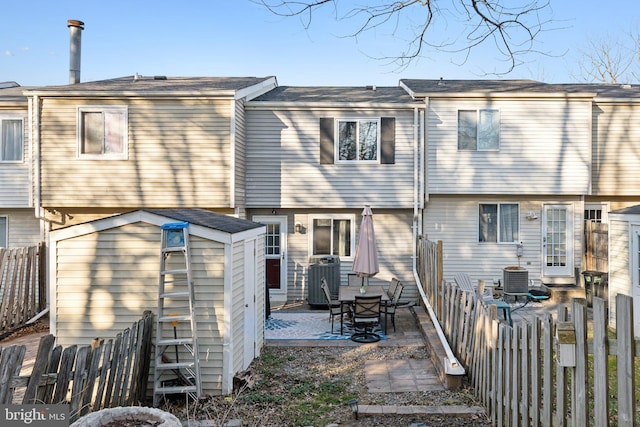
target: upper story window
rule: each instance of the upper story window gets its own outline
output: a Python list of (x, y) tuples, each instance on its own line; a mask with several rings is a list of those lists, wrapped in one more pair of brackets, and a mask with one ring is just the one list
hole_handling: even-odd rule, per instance
[(394, 117), (388, 117), (353, 119), (335, 119), (331, 117), (320, 118), (320, 145), (319, 160), (320, 164), (329, 164), (342, 163), (395, 164), (395, 125), (396, 121)]
[(500, 147), (500, 114), (499, 110), (480, 109), (482, 110), (458, 110), (458, 150), (473, 150), (477, 151), (492, 150), (498, 150)]
[(126, 159), (128, 152), (128, 115), (126, 107), (118, 107), (107, 106), (103, 107), (78, 107), (78, 157), (83, 158), (108, 159)]
[(23, 159), (23, 120), (18, 118), (4, 118), (0, 117), (1, 128), (0, 141), (0, 162), (21, 162)]
[(511, 203), (488, 203), (479, 205), (479, 227), (478, 242), (515, 243), (519, 241), (519, 205)]
[(336, 255), (342, 257), (352, 257), (355, 242), (353, 238), (355, 231), (355, 215), (310, 215), (311, 230), (310, 239), (310, 255)]
[(0, 248), (6, 248), (8, 244), (8, 218), (5, 216), (0, 216)]
[(364, 120), (337, 120), (337, 126), (338, 128), (336, 144), (337, 148), (336, 155), (338, 161), (377, 161), (380, 141), (379, 128), (379, 120), (374, 120), (366, 119)]

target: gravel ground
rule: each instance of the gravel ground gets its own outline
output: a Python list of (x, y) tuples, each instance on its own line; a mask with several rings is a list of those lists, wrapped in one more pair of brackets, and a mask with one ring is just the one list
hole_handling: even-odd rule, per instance
[(378, 405), (458, 405), (479, 406), (471, 390), (394, 393), (369, 393), (365, 382), (364, 371), (365, 360), (426, 359), (427, 355), (424, 346), (387, 347), (364, 346), (356, 347), (265, 347), (260, 358), (256, 359), (250, 367), (254, 385), (244, 388), (232, 396), (206, 398), (186, 409), (183, 401), (166, 402), (162, 408), (182, 419), (213, 420), (215, 426), (222, 426), (231, 419), (241, 420), (243, 426), (316, 426), (320, 427), (335, 424), (342, 426), (408, 426), (412, 424), (428, 426), (491, 426), (490, 422), (483, 417), (363, 415), (356, 421), (347, 403), (351, 398), (358, 398), (360, 404)]

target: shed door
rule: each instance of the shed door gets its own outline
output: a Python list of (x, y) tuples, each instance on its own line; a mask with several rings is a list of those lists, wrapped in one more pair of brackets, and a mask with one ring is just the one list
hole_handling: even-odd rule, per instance
[(573, 234), (572, 229), (573, 225), (572, 216), (570, 205), (544, 205), (542, 222), (543, 256), (543, 276), (569, 276), (573, 275)]
[(244, 254), (244, 291), (245, 299), (244, 322), (244, 364), (243, 369), (246, 369), (256, 356), (256, 332), (257, 328), (256, 323), (256, 303), (257, 285), (255, 265), (256, 258), (255, 249), (256, 245), (254, 240), (245, 241)]
[(631, 230), (632, 242), (629, 249), (630, 251), (630, 262), (632, 287), (631, 292), (633, 299), (634, 335), (636, 339), (640, 338), (640, 225), (632, 225)]

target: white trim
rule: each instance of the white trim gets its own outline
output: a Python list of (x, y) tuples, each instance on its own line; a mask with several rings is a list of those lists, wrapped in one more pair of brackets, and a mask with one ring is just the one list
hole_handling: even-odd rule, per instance
[(236, 133), (237, 120), (236, 113), (236, 103), (239, 101), (234, 101), (230, 103), (230, 115), (229, 146), (230, 144), (229, 159), (230, 168), (229, 173), (229, 207), (234, 208), (236, 204), (235, 198), (236, 180), (236, 152), (237, 148)]
[[(274, 295), (273, 302), (286, 302), (288, 291), (288, 217), (285, 215), (255, 215), (251, 217), (253, 221), (265, 224), (274, 224), (276, 223), (280, 225), (280, 271), (281, 289), (269, 289), (269, 295)], [(268, 256), (267, 251), (267, 245), (265, 244), (264, 249), (265, 269), (264, 273), (266, 282), (267, 269), (266, 260)], [(266, 235), (266, 225), (264, 234)], [(264, 298), (268, 297), (266, 294)]]
[[(362, 117), (358, 118), (352, 117), (334, 117), (334, 164), (380, 164), (382, 131), (381, 126), (381, 117)], [(359, 143), (360, 123), (363, 122), (375, 122), (377, 131), (376, 142), (376, 160), (359, 160)], [(344, 160), (339, 158), (340, 152), (340, 122), (356, 122), (356, 136), (355, 140), (356, 144), (356, 158), (352, 160)]]
[[(128, 160), (128, 135), (129, 131), (128, 110), (128, 105), (84, 105), (76, 107), (76, 158), (84, 160)], [(82, 114), (86, 112), (100, 113), (113, 112), (123, 113), (124, 117), (123, 143), (122, 153), (112, 153), (90, 154), (86, 154), (82, 152)]]
[(234, 344), (232, 339), (233, 323), (232, 325), (233, 302), (233, 268), (233, 247), (230, 245), (225, 245), (224, 252), (224, 270), (223, 279), (224, 285), (223, 302), (224, 306), (223, 313), (222, 348), (222, 354), (223, 356), (221, 386), (223, 395), (231, 394), (233, 387), (233, 378)]
[[(22, 113), (8, 113), (0, 112), (0, 131), (1, 133), (1, 126), (3, 120), (20, 120), (22, 124), (21, 156), (20, 160), (2, 160), (0, 157), (0, 164), (4, 165), (9, 164), (21, 164), (25, 163), (25, 158), (27, 158), (27, 154), (26, 152), (28, 144), (26, 144), (27, 138), (27, 128), (28, 118)], [(2, 144), (2, 137), (0, 132), (0, 145)]]
[(318, 213), (316, 214), (308, 214), (308, 221), (309, 235), (308, 244), (308, 256), (314, 256), (313, 252), (314, 230), (313, 223), (314, 219), (349, 220), (351, 221), (350, 228), (351, 237), (350, 248), (350, 256), (340, 256), (340, 261), (353, 261), (355, 253), (356, 241), (356, 214), (345, 214), (323, 213)]
[[(512, 202), (506, 201), (477, 201), (476, 218), (476, 234), (475, 239), (477, 244), (484, 245), (490, 244), (509, 245), (518, 244), (522, 240), (521, 207), (519, 201)], [(500, 241), (500, 205), (517, 205), (518, 209), (518, 239), (515, 241)], [(496, 241), (480, 241), (479, 237), (480, 219), (480, 205), (497, 205), (497, 218), (498, 222), (497, 229)]]

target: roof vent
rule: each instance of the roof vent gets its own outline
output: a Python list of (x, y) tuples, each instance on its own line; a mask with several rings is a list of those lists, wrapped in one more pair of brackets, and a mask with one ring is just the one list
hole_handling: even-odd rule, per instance
[(442, 77), (440, 77), (440, 79), (438, 83), (438, 86), (444, 86), (445, 84)]
[(367, 88), (365, 89), (369, 90), (376, 91), (377, 88), (376, 85), (370, 85), (365, 87)]
[(167, 80), (167, 77), (165, 76), (154, 76), (154, 78), (152, 79), (157, 80)]
[(622, 84), (621, 87), (623, 89), (630, 89), (633, 87), (629, 84)]

